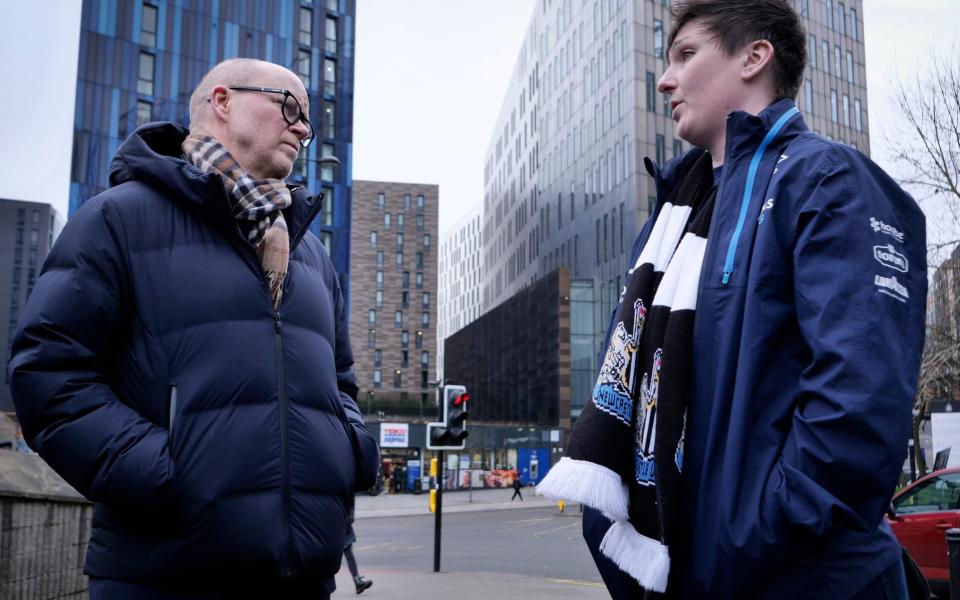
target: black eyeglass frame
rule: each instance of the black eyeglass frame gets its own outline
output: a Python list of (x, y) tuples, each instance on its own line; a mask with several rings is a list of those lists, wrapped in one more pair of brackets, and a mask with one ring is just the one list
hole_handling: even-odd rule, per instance
[[(307, 148), (315, 138), (315, 131), (310, 121), (303, 110), (297, 98), (288, 89), (254, 86), (236, 85), (234, 86), (227, 86), (227, 89), (238, 91), (246, 91), (276, 94), (282, 94), (284, 98), (281, 108), (281, 113), (284, 119), (288, 124), (293, 125), (301, 121), (308, 127), (308, 136), (299, 141), (301, 148)], [(296, 106), (299, 118), (292, 121), (288, 119), (284, 107), (289, 99), (292, 99)]]

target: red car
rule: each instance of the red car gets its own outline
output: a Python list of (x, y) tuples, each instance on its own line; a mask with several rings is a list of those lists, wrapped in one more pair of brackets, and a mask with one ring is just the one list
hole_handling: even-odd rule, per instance
[(949, 583), (948, 555), (945, 533), (948, 528), (960, 527), (960, 468), (950, 468), (933, 472), (906, 487), (894, 496), (887, 517), (887, 521), (901, 544), (905, 546), (933, 588), (946, 588)]

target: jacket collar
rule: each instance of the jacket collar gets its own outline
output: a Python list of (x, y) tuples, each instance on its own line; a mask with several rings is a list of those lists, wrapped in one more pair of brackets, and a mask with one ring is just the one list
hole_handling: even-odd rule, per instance
[[(233, 234), (237, 229), (222, 180), (217, 173), (201, 171), (182, 156), (181, 144), (189, 132), (186, 128), (171, 122), (158, 122), (144, 125), (132, 133), (121, 145), (111, 163), (109, 173), (109, 183), (111, 187), (130, 181), (141, 181), (163, 192), (169, 199), (185, 204), (213, 226)], [(292, 195), (292, 205), (283, 211), (291, 234), (291, 249), (303, 237), (310, 222), (320, 210), (320, 197), (314, 198), (302, 187), (289, 185)]]
[[(727, 117), (726, 144), (724, 164), (730, 164), (745, 156), (752, 156), (764, 138), (780, 117), (789, 110), (795, 107), (794, 101), (787, 99), (780, 99), (767, 107), (756, 116), (742, 111), (731, 112)], [(794, 118), (784, 127), (779, 136), (780, 140), (790, 139), (807, 130), (801, 114), (800, 118)]]

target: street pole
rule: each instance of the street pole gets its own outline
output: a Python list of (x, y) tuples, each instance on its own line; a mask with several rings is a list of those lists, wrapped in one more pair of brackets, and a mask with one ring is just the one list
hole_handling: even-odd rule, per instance
[(436, 483), (437, 487), (435, 521), (434, 550), (434, 572), (440, 572), (441, 527), (442, 501), (443, 486), (444, 450), (438, 450), (438, 460), (437, 479)]

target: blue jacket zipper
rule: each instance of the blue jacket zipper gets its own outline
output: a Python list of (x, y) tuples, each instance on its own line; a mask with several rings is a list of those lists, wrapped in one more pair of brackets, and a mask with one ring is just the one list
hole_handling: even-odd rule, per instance
[(769, 145), (774, 141), (788, 121), (800, 112), (797, 107), (793, 107), (782, 115), (768, 132), (752, 157), (742, 198), (740, 213), (735, 231), (728, 247), (722, 275), (722, 284), (727, 286), (733, 271), (736, 251), (746, 218), (750, 201), (755, 183), (757, 171), (764, 153)]

